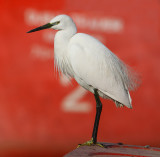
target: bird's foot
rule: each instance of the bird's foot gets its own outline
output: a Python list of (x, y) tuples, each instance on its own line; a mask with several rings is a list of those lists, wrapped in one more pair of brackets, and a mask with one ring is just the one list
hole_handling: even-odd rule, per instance
[(101, 147), (104, 148), (104, 146), (103, 145), (99, 143), (95, 143), (94, 145), (93, 141), (93, 137), (91, 140), (86, 142), (82, 144), (80, 144), (76, 147), (79, 148), (81, 146), (92, 146), (96, 145)]

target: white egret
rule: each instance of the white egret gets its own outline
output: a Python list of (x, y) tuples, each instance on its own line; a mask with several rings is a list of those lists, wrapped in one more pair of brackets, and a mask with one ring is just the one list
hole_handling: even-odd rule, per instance
[(29, 33), (49, 28), (54, 29), (59, 31), (55, 34), (54, 43), (54, 57), (57, 68), (61, 72), (69, 77), (73, 78), (83, 87), (94, 94), (96, 102), (96, 114), (92, 137), (91, 141), (85, 143), (89, 145), (97, 143), (97, 134), (99, 122), (100, 117), (102, 108), (102, 104), (99, 97), (110, 99), (114, 101), (117, 107), (126, 106), (129, 108), (132, 108), (131, 99), (129, 91), (135, 89), (136, 83), (134, 75), (128, 67), (114, 54), (105, 46), (99, 41), (93, 37), (89, 35), (82, 33), (77, 33), (77, 29), (75, 24), (72, 19), (72, 18), (66, 15), (59, 15), (54, 18), (48, 23), (44, 25), (37, 28), (31, 30), (26, 33)]

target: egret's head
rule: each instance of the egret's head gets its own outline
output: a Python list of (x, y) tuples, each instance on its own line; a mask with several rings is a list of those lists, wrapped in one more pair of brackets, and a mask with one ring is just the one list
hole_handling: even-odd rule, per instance
[(59, 15), (57, 16), (50, 21), (50, 24), (54, 25), (50, 28), (52, 28), (56, 30), (62, 30), (67, 29), (67, 28), (72, 26), (74, 24), (75, 25), (71, 17), (70, 17), (66, 15)]
[(46, 24), (31, 30), (26, 33), (29, 33), (45, 29), (50, 28), (57, 30), (63, 30), (69, 28), (67, 27), (72, 27), (72, 25), (76, 26), (75, 25), (72, 19), (70, 19), (72, 18), (66, 15), (59, 15), (57, 16), (50, 21), (50, 22)]

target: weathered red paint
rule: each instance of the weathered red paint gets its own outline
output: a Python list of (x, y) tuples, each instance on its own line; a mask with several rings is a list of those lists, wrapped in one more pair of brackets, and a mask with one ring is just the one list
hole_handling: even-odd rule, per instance
[(100, 156), (108, 155), (106, 156), (110, 155), (115, 156), (119, 156), (128, 157), (126, 156), (135, 157), (146, 157), (148, 156), (136, 155), (130, 154), (116, 153), (109, 153), (103, 152), (100, 152), (96, 153), (92, 153), (88, 155), (91, 156), (102, 155)]

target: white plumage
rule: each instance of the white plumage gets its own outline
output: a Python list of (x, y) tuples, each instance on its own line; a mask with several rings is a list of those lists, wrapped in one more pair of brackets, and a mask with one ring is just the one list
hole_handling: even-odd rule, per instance
[(65, 15), (60, 15), (52, 19), (50, 23), (53, 23), (60, 20), (60, 24), (56, 25), (51, 28), (60, 30), (56, 33), (54, 41), (54, 49), (55, 61), (59, 71), (60, 70), (66, 75), (72, 77), (83, 87), (93, 93), (94, 93), (94, 89), (98, 89), (98, 94), (103, 98), (108, 98), (114, 100), (117, 106), (121, 106), (125, 105), (129, 108), (132, 108), (131, 102), (131, 98), (129, 92), (130, 89), (134, 89), (135, 85), (134, 78), (132, 74), (125, 64), (105, 46), (99, 41), (93, 37), (89, 35), (82, 33), (76, 33), (77, 29), (73, 21), (69, 16)]
[(44, 25), (34, 29), (28, 32), (29, 33), (37, 31), (48, 28), (54, 29), (59, 31), (55, 34), (54, 45), (54, 53), (55, 65), (58, 70), (69, 77), (73, 77), (80, 85), (91, 92), (95, 94), (95, 90), (98, 95), (104, 98), (112, 99), (115, 103), (117, 107), (125, 105), (129, 108), (132, 108), (131, 99), (129, 92), (129, 90), (133, 90), (137, 86), (136, 81), (137, 81), (135, 76), (129, 68), (114, 54), (105, 46), (99, 41), (93, 37), (89, 35), (82, 33), (77, 33), (77, 29), (75, 24), (70, 16), (64, 15), (59, 15), (54, 18), (48, 23)]

